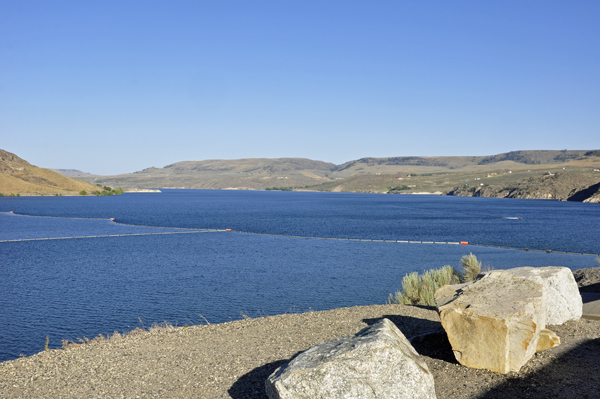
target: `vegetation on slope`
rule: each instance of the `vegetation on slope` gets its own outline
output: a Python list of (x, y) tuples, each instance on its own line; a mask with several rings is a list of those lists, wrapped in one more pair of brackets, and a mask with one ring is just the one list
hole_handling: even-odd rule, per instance
[[(299, 158), (215, 160), (177, 162), (161, 168), (150, 167), (135, 173), (113, 176), (82, 175), (78, 179), (113, 187), (140, 188), (256, 189), (386, 193), (397, 194), (431, 193), (443, 195), (571, 200), (576, 201), (600, 202), (600, 150), (584, 151), (518, 151), (488, 156), (363, 158), (337, 166), (330, 163)], [(71, 190), (77, 192), (84, 190), (90, 193), (96, 190), (88, 187)], [(18, 193), (26, 190), (12, 189)]]
[(110, 176), (82, 176), (77, 178), (87, 181), (128, 188), (191, 188), (214, 189), (264, 189), (268, 187), (294, 187), (310, 185), (332, 180), (327, 176), (336, 165), (329, 163), (299, 158), (280, 158), (278, 159), (252, 159), (189, 161), (171, 164), (161, 168), (153, 167), (129, 174)]
[(91, 192), (97, 188), (95, 186), (84, 181), (72, 179), (61, 174), (47, 169), (37, 167), (20, 158), (14, 154), (0, 149), (0, 193), (7, 195), (12, 193), (46, 195), (57, 194), (75, 195), (81, 191)]
[(551, 199), (592, 202), (600, 202), (600, 157), (585, 157), (581, 159), (553, 166), (539, 165), (516, 169), (495, 169), (464, 171), (451, 171), (431, 173), (373, 174), (361, 174), (313, 186), (307, 189), (318, 191), (368, 192), (398, 194), (423, 193), (431, 193), (448, 195), (535, 199)]

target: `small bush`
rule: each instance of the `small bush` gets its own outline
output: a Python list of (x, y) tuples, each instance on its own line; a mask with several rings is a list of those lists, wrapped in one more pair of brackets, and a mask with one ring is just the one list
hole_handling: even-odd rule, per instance
[(461, 275), (451, 266), (447, 265), (439, 269), (432, 269), (427, 271), (420, 275), (416, 272), (405, 275), (402, 281), (402, 290), (388, 296), (388, 304), (421, 305), (428, 306), (436, 306), (434, 296), (435, 292), (440, 288), (445, 285), (457, 284), (461, 282)]
[(481, 271), (481, 262), (477, 260), (476, 256), (471, 253), (469, 255), (465, 255), (461, 258), (460, 262), (462, 269), (462, 281), (465, 282), (473, 281), (477, 279), (477, 277)]
[[(398, 291), (394, 294), (389, 294), (387, 303), (391, 304), (420, 305), (429, 306), (436, 306), (434, 296), (435, 292), (444, 285), (451, 285), (466, 282), (474, 281), (482, 270), (481, 266), (481, 262), (477, 260), (476, 256), (471, 253), (468, 255), (464, 255), (460, 261), (462, 272), (457, 270), (451, 266), (447, 265), (439, 269), (431, 269), (420, 275), (416, 272), (405, 275), (402, 281), (402, 290)], [(492, 270), (492, 266), (488, 266), (483, 272)], [(596, 259), (600, 262), (600, 258)]]
[(83, 190), (79, 192), (79, 196), (80, 195), (84, 196), (87, 195), (87, 192), (84, 190)]

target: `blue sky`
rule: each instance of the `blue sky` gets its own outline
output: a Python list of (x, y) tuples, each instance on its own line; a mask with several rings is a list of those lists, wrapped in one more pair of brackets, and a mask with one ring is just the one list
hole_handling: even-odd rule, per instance
[(96, 174), (119, 174), (186, 160), (268, 157), (303, 157), (337, 163), (364, 157), (460, 155), (486, 155), (522, 149), (599, 149), (600, 141), (600, 1), (149, 1), (56, 1), (0, 0), (0, 147), (44, 168), (76, 168)]

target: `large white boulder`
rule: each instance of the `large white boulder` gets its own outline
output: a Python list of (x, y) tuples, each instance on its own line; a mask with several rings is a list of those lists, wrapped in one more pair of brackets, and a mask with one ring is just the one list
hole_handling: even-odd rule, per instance
[(541, 330), (545, 328), (546, 320), (546, 291), (542, 284), (505, 271), (495, 271), (485, 275), (479, 280), (469, 283), (442, 287), (434, 294), (442, 325), (446, 332), (457, 361), (463, 365), (469, 367), (486, 369), (500, 373), (517, 372), (535, 354)]
[(384, 319), (379, 322), (362, 330), (354, 336), (345, 337), (324, 342), (315, 346), (300, 354), (288, 363), (275, 371), (266, 381), (266, 392), (270, 399), (323, 399), (400, 398), (435, 398), (434, 382), (426, 364), (398, 328), (389, 319)]
[(566, 267), (550, 266), (548, 267), (522, 267), (509, 269), (505, 270), (511, 273), (537, 282), (541, 284), (545, 287), (547, 292), (546, 311), (546, 325), (559, 325), (570, 320), (577, 320), (581, 318), (583, 305), (580, 293), (572, 271)]

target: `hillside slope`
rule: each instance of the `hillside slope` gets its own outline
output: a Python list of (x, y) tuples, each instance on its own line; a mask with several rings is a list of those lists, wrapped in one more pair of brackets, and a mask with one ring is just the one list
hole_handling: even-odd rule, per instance
[(70, 178), (51, 170), (37, 167), (20, 158), (14, 154), (0, 149), (0, 194), (9, 195), (12, 193), (19, 194), (65, 194), (69, 195), (76, 194), (83, 190), (89, 192), (99, 189), (98, 187), (83, 181)]
[(402, 194), (431, 193), (442, 195), (471, 196), (532, 199), (550, 199), (591, 202), (600, 202), (600, 150), (592, 151), (520, 151), (483, 157), (427, 157), (365, 158), (340, 165), (328, 177), (335, 177), (337, 173), (350, 174), (345, 178), (340, 178), (306, 189), (320, 191), (390, 193)]
[(231, 189), (263, 189), (274, 188), (299, 190), (389, 193), (420, 193), (424, 192), (465, 196), (484, 196), (518, 198), (549, 198), (563, 200), (593, 201), (600, 196), (596, 189), (600, 177), (600, 150), (527, 151), (515, 151), (496, 155), (482, 156), (414, 157), (362, 158), (339, 165), (299, 158), (217, 160), (191, 161), (179, 162), (160, 168), (151, 167), (135, 173), (112, 176), (81, 176), (77, 178), (115, 187)]
[(514, 151), (495, 155), (483, 156), (450, 156), (428, 157), (409, 156), (405, 157), (371, 158), (363, 158), (345, 163), (336, 167), (331, 175), (333, 177), (348, 177), (360, 174), (424, 173), (435, 173), (453, 171), (481, 171), (493, 169), (512, 169), (533, 166), (546, 166), (563, 164), (575, 160), (593, 156), (600, 151), (574, 150), (564, 150), (560, 151), (550, 150), (530, 150), (528, 151)]
[(79, 176), (78, 180), (95, 181), (102, 184), (127, 188), (135, 187), (146, 188), (190, 188), (213, 189), (264, 189), (269, 187), (296, 186), (312, 185), (332, 180), (326, 176), (333, 170), (335, 164), (300, 158), (284, 158), (270, 159), (259, 158), (255, 159), (221, 160), (186, 161), (174, 163), (161, 168), (151, 167), (135, 173), (112, 176)]

